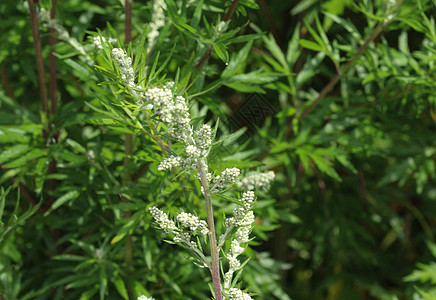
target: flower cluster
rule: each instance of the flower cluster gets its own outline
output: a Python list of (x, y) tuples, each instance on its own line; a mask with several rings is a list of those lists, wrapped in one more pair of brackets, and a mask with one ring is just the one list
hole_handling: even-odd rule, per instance
[(249, 236), (254, 219), (254, 214), (251, 209), (254, 202), (255, 198), (254, 192), (248, 191), (243, 193), (241, 201), (242, 205), (234, 209), (232, 218), (227, 218), (225, 223), (226, 227), (232, 228), (236, 225), (238, 228), (232, 241), (231, 246), (229, 252), (227, 256), (229, 263), (229, 269), (224, 276), (224, 287), (228, 290), (234, 272), (238, 270), (240, 266), (240, 263), (237, 257), (244, 252), (244, 248), (240, 245), (249, 241)]
[[(120, 73), (120, 78), (127, 86), (142, 108), (149, 110), (154, 109), (154, 113), (160, 117), (161, 121), (169, 125), (169, 136), (177, 141), (185, 144), (185, 155), (187, 156), (183, 161), (181, 157), (173, 156), (165, 159), (159, 166), (159, 170), (166, 170), (183, 165), (188, 166), (207, 156), (212, 142), (212, 131), (210, 126), (206, 124), (202, 125), (195, 133), (195, 139), (193, 129), (190, 123), (191, 119), (186, 99), (180, 95), (174, 95), (173, 88), (175, 82), (168, 82), (161, 87), (154, 87), (150, 88), (144, 92), (137, 92), (142, 88), (135, 85), (135, 77), (131, 58), (127, 56), (124, 50), (115, 47), (112, 51), (112, 56), (115, 61)], [(146, 104), (144, 106), (144, 99)]]
[(206, 156), (212, 143), (212, 131), (210, 126), (204, 123), (200, 129), (196, 131), (196, 143), (198, 147), (199, 150), (202, 151), (201, 156)]
[(230, 283), (234, 272), (238, 270), (241, 264), (237, 258), (239, 255), (243, 253), (245, 249), (241, 247), (239, 242), (235, 240), (233, 240), (231, 244), (230, 250), (228, 254), (227, 253), (227, 258), (229, 262), (229, 269), (224, 276), (224, 288), (229, 288)]
[(206, 221), (202, 220), (201, 220), (197, 217), (189, 213), (182, 212), (176, 217), (177, 221), (181, 223), (183, 227), (188, 228), (192, 231), (196, 231), (197, 229), (201, 232), (200, 233), (204, 235), (208, 233), (209, 231)]
[(239, 289), (235, 288), (230, 288), (232, 289), (228, 289), (225, 294), (226, 298), (226, 300), (252, 300), (251, 296), (248, 294), (243, 292)]
[(169, 125), (169, 136), (177, 141), (186, 144), (185, 153), (186, 157), (183, 161), (181, 157), (172, 156), (162, 161), (158, 168), (160, 170), (166, 170), (181, 166), (189, 166), (207, 155), (212, 142), (212, 132), (210, 126), (205, 124), (195, 132), (195, 140), (193, 128), (190, 124), (191, 119), (186, 99), (180, 95), (174, 95), (173, 90), (174, 82), (168, 82), (160, 88), (158, 87), (153, 87), (143, 92), (138, 92), (142, 88), (135, 85), (135, 77), (131, 58), (127, 56), (124, 50), (115, 47), (112, 51), (112, 56), (119, 70), (121, 80), (126, 84), (130, 91), (142, 108), (149, 110), (154, 109), (154, 113), (160, 117), (161, 121)]
[(180, 142), (189, 143), (192, 139), (193, 132), (190, 123), (190, 118), (189, 109), (187, 105), (186, 100), (182, 95), (174, 96), (173, 94), (172, 87), (174, 83), (170, 82), (165, 85), (161, 88), (155, 87), (148, 89), (145, 93), (145, 98), (153, 105), (156, 114), (160, 117), (163, 122), (167, 123), (172, 127), (169, 131), (170, 136)]
[(165, 25), (165, 18), (164, 9), (166, 9), (166, 4), (164, 0), (155, 0), (154, 2), (153, 0), (152, 13), (152, 19), (150, 23), (148, 24), (148, 28), (150, 28), (150, 31), (147, 36), (148, 41), (149, 45), (153, 44), (157, 38), (159, 34), (159, 29)]
[(197, 232), (203, 235), (209, 234), (209, 230), (206, 221), (202, 220), (195, 216), (189, 213), (182, 212), (177, 215), (176, 219), (181, 225), (181, 229), (176, 226), (176, 223), (168, 218), (168, 215), (158, 208), (154, 206), (149, 208), (150, 212), (158, 225), (162, 229), (169, 234), (174, 234), (173, 241), (179, 243), (183, 243), (192, 248), (196, 248), (197, 246), (195, 242), (191, 241), (191, 233), (189, 232), (183, 231), (183, 228), (189, 228), (193, 232)]
[(259, 172), (254, 172), (250, 173), (245, 177), (243, 178), (237, 183), (238, 187), (244, 190), (248, 190), (261, 189), (261, 188), (265, 189), (269, 188), (271, 181), (274, 179), (275, 175), (273, 171), (263, 173)]
[(212, 143), (212, 131), (210, 125), (204, 124), (195, 132), (190, 124), (191, 120), (186, 100), (183, 96), (174, 96), (172, 89), (174, 82), (169, 82), (161, 88), (155, 87), (148, 89), (144, 94), (146, 101), (150, 103), (154, 107), (154, 111), (160, 118), (164, 122), (171, 126), (168, 132), (170, 137), (174, 138), (177, 141), (185, 144), (184, 158), (173, 156), (165, 159), (159, 166), (159, 170), (166, 170), (181, 166), (191, 166), (200, 159), (205, 158), (208, 153)]
[(141, 296), (136, 299), (139, 300), (153, 300), (155, 299), (151, 297), (147, 297), (144, 295)]
[(233, 217), (226, 219), (225, 224), (226, 227), (231, 227), (238, 226), (238, 228), (235, 235), (236, 239), (239, 243), (243, 243), (248, 242), (249, 238), (249, 234), (251, 229), (251, 225), (254, 221), (254, 214), (251, 209), (254, 202), (255, 197), (254, 192), (248, 191), (243, 193), (241, 201), (242, 205), (238, 207), (233, 210)]
[(118, 41), (114, 38), (105, 39), (107, 38), (100, 36), (94, 36), (93, 39), (94, 47), (99, 50), (101, 50), (103, 49), (103, 45), (101, 44), (106, 44), (108, 43), (113, 44), (117, 42)]
[(241, 202), (244, 208), (248, 210), (249, 209), (250, 209), (254, 201), (255, 197), (255, 195), (253, 191), (247, 191), (242, 194)]
[(243, 193), (241, 201), (242, 205), (238, 207), (233, 210), (233, 217), (226, 219), (226, 227), (233, 226), (239, 226), (239, 227), (236, 233), (237, 240), (242, 243), (248, 241), (248, 235), (251, 229), (251, 225), (254, 221), (254, 214), (251, 208), (255, 197), (253, 191), (248, 191)]
[(128, 57), (124, 50), (119, 48), (113, 48), (111, 54), (117, 65), (120, 72), (120, 76), (122, 81), (130, 88), (134, 88), (133, 89), (137, 88), (134, 81), (135, 79), (134, 71), (132, 65), (132, 58)]
[(181, 162), (181, 157), (177, 157), (173, 155), (173, 156), (166, 158), (158, 165), (158, 170), (162, 171), (163, 170), (167, 170), (172, 169), (176, 167), (180, 166)]
[(162, 229), (167, 233), (174, 233), (177, 229), (175, 222), (169, 219), (167, 214), (165, 213), (161, 210), (154, 206), (149, 208), (149, 210), (155, 220)]
[(222, 173), (214, 178), (213, 177), (211, 191), (214, 193), (218, 191), (220, 190), (218, 189), (225, 189), (229, 187), (232, 183), (236, 182), (237, 179), (240, 174), (240, 170), (237, 168), (226, 168)]

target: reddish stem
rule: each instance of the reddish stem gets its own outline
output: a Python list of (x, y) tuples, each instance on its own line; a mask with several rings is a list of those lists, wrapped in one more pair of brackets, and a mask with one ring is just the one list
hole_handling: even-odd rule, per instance
[(28, 2), (30, 17), (33, 39), (37, 69), (39, 84), (41, 100), (42, 108), (43, 113), (48, 114), (48, 106), (47, 91), (45, 75), (45, 71), (43, 59), (42, 54), (42, 49), (40, 36), (39, 29), (38, 17), (37, 13), (36, 8), (32, 0), (28, 0)]
[[(53, 116), (56, 112), (57, 102), (57, 83), (56, 76), (57, 78), (56, 67), (56, 56), (54, 55), (55, 51), (54, 48), (57, 42), (56, 35), (56, 30), (52, 25), (49, 29), (49, 42), (50, 50), (49, 54), (50, 72), (50, 91), (51, 113)], [(52, 6), (50, 12), (50, 17), (53, 22), (56, 18), (56, 10), (57, 0), (52, 0)]]

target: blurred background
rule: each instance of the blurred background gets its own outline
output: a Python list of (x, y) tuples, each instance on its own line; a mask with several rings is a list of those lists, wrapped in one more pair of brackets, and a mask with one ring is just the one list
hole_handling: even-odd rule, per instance
[[(153, 227), (147, 208), (155, 204), (174, 214), (183, 206), (205, 215), (200, 192), (187, 173), (176, 180), (156, 168), (163, 156), (149, 138), (141, 136), (114, 118), (116, 110), (108, 112), (107, 105), (114, 102), (113, 86), (105, 84), (106, 78), (94, 65), (107, 64), (93, 41), (98, 34), (127, 49), (129, 41), (135, 49), (146, 34), (146, 68), (162, 68), (160, 76), (192, 84), (188, 92), (194, 125), (200, 122), (219, 123), (218, 137), (229, 137), (212, 151), (210, 161), (213, 171), (232, 166), (252, 171), (274, 171), (277, 176), (270, 187), (257, 189), (256, 226), (245, 258), (251, 258), (240, 277), (255, 299), (333, 300), (386, 299), (436, 299), (436, 247), (433, 240), (436, 227), (436, 50), (435, 1), (265, 0), (222, 1), (218, 0), (115, 1), (62, 0), (8, 1), (0, 2), (0, 187), (0, 299), (134, 299), (142, 294), (161, 299), (210, 299), (210, 274), (192, 263), (183, 249), (163, 241), (166, 235)], [(215, 198), (216, 217), (231, 212), (230, 206)], [(234, 1), (239, 5), (229, 21), (225, 18)], [(228, 21), (227, 28), (218, 27), (222, 20)], [(213, 53), (202, 62), (210, 46)]]

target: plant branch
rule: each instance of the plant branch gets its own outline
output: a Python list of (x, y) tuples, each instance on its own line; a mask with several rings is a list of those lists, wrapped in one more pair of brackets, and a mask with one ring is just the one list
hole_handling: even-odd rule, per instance
[(4, 65), (3, 65), (0, 70), (0, 79), (5, 92), (8, 97), (12, 99), (15, 99), (14, 91), (13, 91), (9, 78), (7, 74), (6, 66)]
[(124, 41), (126, 45), (131, 42), (132, 38), (132, 4), (133, 0), (126, 0), (125, 3), (125, 41)]
[(197, 161), (197, 171), (200, 177), (201, 184), (203, 188), (203, 193), (205, 198), (207, 214), (207, 221), (209, 228), (209, 237), (211, 256), (212, 263), (212, 267), (211, 272), (215, 295), (215, 300), (222, 300), (221, 285), (220, 277), (219, 254), (219, 249), (217, 244), (215, 228), (214, 221), (213, 210), (208, 183), (207, 177), (206, 175), (204, 161)]
[[(196, 69), (199, 73), (211, 56), (213, 51), (213, 46), (211, 45), (208, 50), (203, 56), (200, 60), (201, 61), (197, 64)], [(232, 17), (240, 1), (241, 0), (234, 0), (228, 10), (223, 20), (225, 22), (229, 22)]]
[[(57, 83), (56, 56), (54, 55), (55, 51), (54, 48), (57, 42), (56, 34), (56, 30), (54, 26), (50, 26), (49, 31), (49, 44), (50, 48), (49, 55), (49, 79), (50, 111), (51, 117), (56, 113), (57, 103)], [(48, 190), (53, 193), (49, 197), (50, 203), (54, 203), (55, 199), (54, 193), (56, 189), (57, 183), (55, 179), (49, 179), (47, 184), (48, 186)], [(57, 168), (55, 159), (51, 159), (49, 163), (48, 170), (48, 175), (56, 173)], [(56, 18), (56, 10), (57, 0), (52, 0), (52, 6), (50, 12), (50, 18), (53, 23)], [(59, 132), (54, 133), (54, 140), (57, 141), (58, 139)], [(53, 117), (50, 125), (54, 125)]]
[[(19, 182), (17, 184), (21, 194), (31, 205), (35, 205), (39, 202), (37, 200), (28, 189), (26, 186)], [(13, 183), (17, 183), (17, 179), (16, 177), (12, 177), (11, 180)], [(1, 166), (1, 169), (4, 171), (2, 172), (6, 172), (9, 170)]]
[[(123, 181), (122, 179), (123, 186), (127, 186), (132, 179), (132, 175), (129, 169), (127, 168), (131, 161), (131, 157), (134, 152), (134, 147), (135, 135), (126, 132), (125, 137), (125, 149), (124, 168), (126, 168), (123, 174)], [(132, 4), (133, 0), (125, 0), (125, 40), (124, 42), (126, 45), (130, 43), (132, 39)], [(124, 258), (125, 262), (130, 263), (133, 261), (133, 243), (132, 236), (128, 235), (125, 241), (125, 252)], [(131, 217), (131, 212), (127, 210), (124, 214), (124, 217), (128, 218)], [(121, 197), (123, 202), (129, 202), (125, 197)]]
[[(56, 59), (54, 47), (56, 45), (57, 41), (55, 34), (56, 34), (56, 30), (52, 25), (49, 29), (49, 42), (50, 50), (49, 54), (50, 72), (50, 93), (51, 113), (53, 116), (56, 112), (57, 102), (57, 97), (56, 64)], [(52, 6), (50, 12), (50, 17), (53, 22), (56, 17), (56, 10), (57, 0), (52, 0)]]
[(277, 44), (278, 44), (281, 49), (282, 47), (282, 45), (278, 31), (278, 30), (277, 26), (276, 26), (272, 15), (268, 5), (265, 0), (259, 0), (259, 3), (261, 7), (261, 9), (265, 16), (269, 25), (271, 31)]
[[(339, 81), (342, 76), (347, 73), (356, 62), (358, 57), (361, 55), (368, 46), (384, 29), (389, 23), (383, 23), (376, 27), (374, 31), (371, 34), (364, 42), (353, 56), (351, 60), (347, 62), (347, 64), (343, 67), (341, 71), (336, 73), (336, 74), (327, 84), (321, 91), (313, 102), (301, 113), (299, 117), (300, 121), (310, 112), (314, 109), (317, 104), (328, 94)], [(292, 133), (292, 123), (288, 125), (285, 135), (288, 136)]]
[(229, 21), (232, 17), (240, 1), (241, 0), (233, 0), (233, 1), (223, 20), (225, 22)]
[(43, 113), (48, 114), (48, 108), (47, 89), (46, 84), (44, 64), (42, 54), (42, 49), (40, 36), (39, 29), (38, 17), (35, 5), (33, 0), (28, 0), (29, 11), (30, 15), (30, 19), (32, 31), (34, 46), (36, 62), (38, 76), (40, 92), (42, 108)]
[(331, 91), (331, 90), (336, 84), (344, 73), (348, 72), (351, 67), (353, 66), (357, 59), (374, 39), (389, 25), (391, 19), (389, 17), (393, 15), (395, 11), (398, 7), (401, 4), (402, 0), (398, 0), (391, 8), (389, 14), (388, 19), (374, 29), (374, 30), (371, 34), (364, 42), (358, 50), (353, 56), (351, 60), (347, 63), (343, 69), (339, 71), (336, 75), (324, 88), (320, 93), (316, 99), (312, 102), (310, 106), (306, 108), (300, 116), (300, 120), (306, 116), (327, 93)]

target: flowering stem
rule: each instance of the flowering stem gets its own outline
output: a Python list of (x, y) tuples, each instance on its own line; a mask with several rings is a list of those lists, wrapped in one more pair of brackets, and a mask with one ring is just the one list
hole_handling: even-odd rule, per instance
[(213, 210), (207, 178), (206, 175), (204, 162), (200, 160), (197, 163), (197, 171), (199, 175), (202, 186), (206, 204), (207, 216), (207, 221), (209, 229), (209, 238), (211, 255), (212, 263), (212, 267), (211, 272), (215, 295), (215, 300), (222, 300), (221, 285), (220, 277), (219, 260), (219, 249), (217, 244), (215, 228), (214, 223)]
[[(125, 0), (125, 43), (126, 45), (131, 42), (132, 30), (132, 0)], [(127, 168), (131, 161), (131, 157), (134, 153), (134, 149), (135, 135), (126, 132), (125, 137), (125, 150), (124, 167)], [(125, 262), (130, 264), (133, 259), (133, 243), (132, 236), (128, 235), (125, 241), (125, 252), (124, 258)], [(132, 179), (132, 174), (128, 168), (123, 175), (123, 185), (127, 186)], [(124, 212), (124, 217), (128, 218), (131, 217), (131, 211)], [(129, 202), (125, 197), (121, 197), (123, 202)]]

